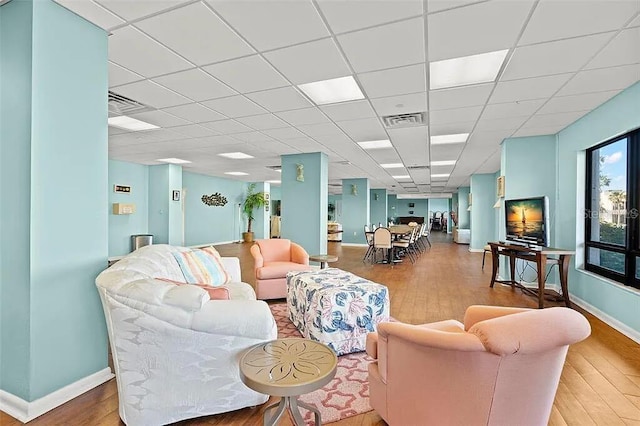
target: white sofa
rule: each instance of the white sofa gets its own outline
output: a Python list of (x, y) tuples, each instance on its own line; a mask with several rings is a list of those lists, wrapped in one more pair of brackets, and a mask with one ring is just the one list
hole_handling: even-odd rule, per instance
[(235, 258), (223, 258), (223, 263), (233, 282), (225, 285), (229, 290), (231, 300), (212, 300), (206, 291), (194, 285), (179, 285), (155, 279), (160, 278), (184, 282), (184, 277), (172, 252), (189, 249), (166, 245), (150, 245), (133, 252), (100, 274), (96, 281), (102, 302), (108, 329), (119, 394), (119, 415), (128, 426), (166, 424), (184, 419), (230, 411), (267, 402), (268, 396), (254, 392), (245, 386), (239, 378), (238, 360), (242, 351), (255, 344), (275, 339), (277, 335), (276, 323), (267, 304), (257, 300), (252, 286), (241, 282), (239, 260)]

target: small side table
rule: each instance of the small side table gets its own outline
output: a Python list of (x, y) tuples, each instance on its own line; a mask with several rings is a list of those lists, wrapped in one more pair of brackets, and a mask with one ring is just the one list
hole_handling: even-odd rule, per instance
[(332, 262), (336, 262), (338, 261), (338, 257), (334, 255), (324, 254), (325, 255), (320, 254), (318, 255), (313, 255), (309, 256), (309, 260), (315, 262), (319, 262), (320, 264), (320, 269), (324, 269), (326, 268), (328, 263)]
[[(337, 358), (334, 352), (327, 346), (309, 339), (293, 338), (285, 338), (259, 344), (251, 348), (241, 357), (239, 365), (241, 381), (248, 387), (258, 392), (282, 397), (279, 403), (272, 404), (265, 409), (264, 416), (264, 425), (276, 425), (286, 410), (289, 410), (296, 426), (304, 426), (305, 423), (298, 407), (304, 408), (313, 412), (315, 416), (315, 424), (319, 426), (321, 422), (321, 414), (315, 407), (297, 400), (297, 396), (314, 391), (329, 383), (335, 375), (337, 366)], [(268, 411), (275, 409), (273, 415), (269, 416)]]

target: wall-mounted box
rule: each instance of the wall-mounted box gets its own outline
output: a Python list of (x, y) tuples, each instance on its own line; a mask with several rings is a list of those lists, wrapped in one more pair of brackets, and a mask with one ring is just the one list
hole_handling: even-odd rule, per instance
[(131, 214), (135, 213), (136, 208), (135, 204), (127, 203), (113, 203), (113, 207), (112, 211), (114, 215), (118, 215)]

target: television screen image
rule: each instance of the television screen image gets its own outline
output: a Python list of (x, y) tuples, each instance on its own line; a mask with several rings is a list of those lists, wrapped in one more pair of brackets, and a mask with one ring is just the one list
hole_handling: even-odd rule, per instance
[(505, 201), (506, 227), (506, 239), (512, 241), (532, 245), (547, 246), (549, 241), (548, 210), (548, 197), (534, 197), (536, 198), (517, 199)]

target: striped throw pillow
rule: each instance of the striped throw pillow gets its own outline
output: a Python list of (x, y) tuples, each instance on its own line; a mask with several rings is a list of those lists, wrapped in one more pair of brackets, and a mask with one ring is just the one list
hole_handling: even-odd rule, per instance
[(182, 252), (174, 252), (173, 255), (178, 263), (187, 283), (198, 284), (206, 284), (214, 286), (222, 285), (231, 281), (231, 277), (224, 268), (219, 253), (212, 247), (207, 247), (203, 249), (194, 249)]

